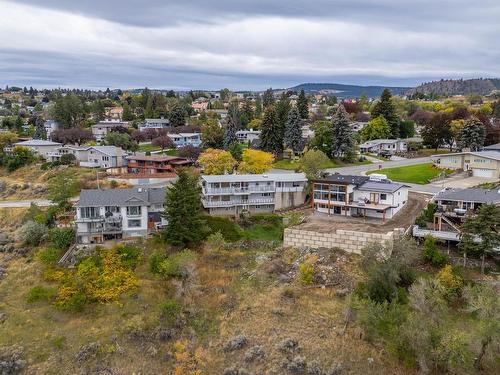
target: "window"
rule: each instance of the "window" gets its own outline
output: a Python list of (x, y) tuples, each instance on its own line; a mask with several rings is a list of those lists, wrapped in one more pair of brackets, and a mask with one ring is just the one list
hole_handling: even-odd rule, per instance
[(117, 206), (106, 206), (105, 209), (106, 212), (116, 213), (120, 212), (120, 208)]
[(80, 213), (82, 218), (95, 218), (99, 217), (99, 208), (97, 207), (81, 207), (80, 209)]
[(102, 156), (102, 160), (105, 161), (109, 161), (109, 157), (107, 156)]
[(128, 220), (128, 227), (130, 228), (134, 228), (141, 227), (141, 220)]
[(387, 194), (380, 194), (380, 199), (382, 200), (386, 200), (387, 198)]
[(140, 216), (141, 214), (141, 206), (130, 206), (128, 207), (127, 208), (127, 215), (130, 216)]
[(300, 182), (295, 182), (294, 180), (293, 185), (293, 187), (299, 187), (301, 185)]

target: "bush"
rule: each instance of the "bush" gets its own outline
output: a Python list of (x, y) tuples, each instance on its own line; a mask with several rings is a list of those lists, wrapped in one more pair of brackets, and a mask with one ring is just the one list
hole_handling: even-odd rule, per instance
[(63, 287), (59, 289), (57, 298), (55, 304), (57, 308), (64, 311), (75, 312), (79, 312), (83, 310), (87, 301), (87, 297), (83, 291), (73, 287)]
[(306, 259), (299, 266), (299, 276), (300, 282), (304, 285), (308, 285), (312, 284), (316, 270), (315, 269), (315, 263), (316, 259), (311, 257)]
[(209, 229), (209, 234), (220, 232), (226, 241), (232, 242), (240, 240), (243, 237), (241, 228), (232, 220), (228, 218), (222, 217), (210, 216), (206, 216), (205, 219), (207, 225)]
[(135, 269), (140, 259), (140, 254), (141, 252), (139, 248), (131, 245), (122, 244), (116, 247), (116, 251), (120, 256), (122, 265), (126, 267), (131, 269)]
[(62, 250), (67, 250), (75, 241), (75, 230), (72, 228), (54, 228), (49, 231), (49, 240), (52, 245), (56, 248)]
[(157, 252), (155, 252), (150, 256), (149, 261), (149, 268), (151, 273), (158, 275), (160, 272), (160, 266), (162, 262), (167, 258), (164, 254)]
[(176, 300), (174, 299), (168, 299), (160, 305), (160, 311), (162, 319), (165, 320), (168, 324), (172, 324), (174, 323), (181, 312), (182, 308), (181, 304)]
[(28, 221), (22, 226), (17, 230), (16, 235), (17, 239), (25, 245), (30, 246), (37, 246), (46, 239), (48, 233), (48, 229), (45, 225), (32, 221)]
[(196, 254), (189, 250), (184, 250), (166, 257), (160, 254), (154, 254), (150, 259), (150, 268), (151, 272), (160, 276), (164, 278), (177, 278), (186, 277), (188, 273), (187, 265), (196, 258)]
[(436, 239), (431, 236), (426, 236), (424, 243), (424, 260), (429, 263), (436, 267), (442, 267), (447, 261), (447, 257), (439, 252), (436, 245)]
[(43, 300), (48, 301), (49, 301), (54, 297), (56, 293), (54, 289), (42, 286), (36, 286), (32, 288), (31, 288), (27, 295), (26, 299), (28, 303), (32, 303)]
[(452, 299), (459, 296), (461, 292), (464, 282), (463, 278), (455, 273), (451, 265), (447, 265), (441, 269), (437, 275), (437, 279), (440, 283), (445, 289), (445, 294), (448, 299)]
[(210, 234), (207, 239), (207, 243), (210, 247), (213, 250), (217, 251), (221, 250), (224, 246), (225, 244), (225, 240), (221, 232), (219, 230), (218, 232)]
[(60, 249), (51, 247), (52, 248), (43, 249), (37, 252), (36, 256), (38, 260), (45, 264), (50, 265), (57, 263), (61, 257), (61, 251)]
[(436, 211), (437, 207), (437, 204), (433, 202), (429, 202), (427, 206), (422, 212), (420, 216), (415, 220), (415, 224), (419, 226), (420, 227), (424, 228), (428, 225), (426, 224), (434, 220), (434, 215)]
[(59, 161), (61, 165), (71, 165), (76, 163), (76, 156), (72, 154), (66, 154), (62, 155)]

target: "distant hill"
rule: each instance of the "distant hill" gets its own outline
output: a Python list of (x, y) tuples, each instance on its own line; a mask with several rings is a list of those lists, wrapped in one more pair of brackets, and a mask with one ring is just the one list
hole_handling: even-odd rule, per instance
[[(304, 83), (290, 88), (290, 90), (297, 91), (303, 90), (307, 93), (311, 93), (326, 92), (341, 98), (352, 98), (364, 95), (371, 98), (379, 97), (382, 92), (386, 87), (384, 86), (368, 86), (350, 85), (330, 83)], [(401, 95), (408, 91), (411, 87), (387, 87), (393, 95)]]
[(411, 89), (406, 93), (409, 95), (417, 94), (446, 96), (475, 94), (486, 95), (490, 94), (493, 90), (500, 90), (500, 79), (487, 79), (480, 78), (476, 79), (472, 79), (462, 80), (464, 79), (454, 80), (450, 79), (446, 80), (443, 79), (439, 81), (428, 82)]

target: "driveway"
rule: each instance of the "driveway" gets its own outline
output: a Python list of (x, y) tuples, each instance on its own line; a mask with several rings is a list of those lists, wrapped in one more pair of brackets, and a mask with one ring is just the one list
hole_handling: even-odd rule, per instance
[(453, 177), (447, 178), (441, 181), (437, 181), (430, 184), (426, 186), (434, 186), (442, 188), (446, 187), (453, 188), (458, 188), (460, 189), (473, 187), (481, 184), (493, 182), (497, 182), (497, 179), (492, 178), (476, 177), (472, 177), (457, 176)]

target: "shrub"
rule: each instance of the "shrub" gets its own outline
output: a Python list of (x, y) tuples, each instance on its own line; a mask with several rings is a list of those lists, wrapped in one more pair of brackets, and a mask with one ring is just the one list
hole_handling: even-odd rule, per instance
[(424, 241), (424, 260), (429, 263), (436, 267), (440, 267), (444, 265), (447, 261), (447, 257), (439, 252), (436, 245), (436, 239), (431, 236), (427, 236)]
[(168, 324), (172, 324), (174, 323), (181, 312), (182, 308), (181, 304), (176, 300), (174, 299), (168, 299), (160, 305), (160, 311), (162, 319), (165, 320)]
[(83, 310), (85, 306), (87, 299), (85, 293), (81, 290), (75, 287), (67, 286), (59, 288), (57, 298), (55, 304), (56, 307), (63, 311), (78, 312)]
[(420, 216), (415, 220), (415, 224), (419, 226), (419, 227), (423, 227), (425, 228), (428, 222), (432, 222), (434, 218), (434, 214), (435, 214), (437, 208), (437, 204), (433, 202), (429, 202), (427, 206), (422, 212)]
[(162, 262), (166, 259), (166, 257), (163, 253), (155, 252), (150, 256), (149, 261), (149, 268), (151, 273), (155, 274), (159, 274), (160, 272), (160, 266)]
[(51, 247), (52, 248), (43, 249), (37, 252), (36, 256), (39, 261), (45, 264), (49, 265), (54, 264), (60, 259), (61, 255), (61, 251), (60, 249)]
[(242, 231), (240, 227), (232, 220), (228, 218), (212, 216), (206, 216), (205, 219), (207, 225), (209, 229), (209, 234), (220, 232), (226, 241), (234, 242), (240, 240), (242, 237)]
[(62, 155), (59, 161), (61, 165), (71, 165), (76, 163), (76, 156), (72, 154), (66, 154)]
[(116, 247), (116, 251), (120, 256), (122, 265), (128, 268), (133, 269), (136, 267), (140, 259), (140, 252), (141, 254), (140, 248), (130, 245), (123, 244)]
[(440, 283), (445, 289), (445, 294), (448, 299), (456, 297), (460, 295), (464, 282), (463, 278), (455, 273), (451, 265), (447, 265), (441, 269), (437, 275), (437, 279)]
[(16, 235), (17, 239), (25, 245), (30, 246), (37, 246), (46, 239), (48, 231), (47, 227), (45, 225), (32, 221), (28, 221), (22, 226), (17, 230)]
[(54, 289), (42, 286), (36, 286), (32, 288), (31, 288), (27, 295), (26, 299), (28, 303), (31, 303), (36, 302), (42, 300), (49, 301), (54, 297), (56, 293)]
[(49, 240), (54, 247), (61, 250), (66, 250), (74, 243), (75, 239), (75, 230), (72, 228), (54, 228), (49, 231)]
[(113, 188), (113, 189), (118, 187), (118, 182), (115, 180), (111, 180), (110, 183), (110, 187)]
[(221, 232), (219, 230), (218, 232), (210, 234), (207, 239), (207, 243), (210, 247), (213, 250), (218, 251), (222, 249), (225, 244), (225, 240)]
[(308, 285), (312, 284), (314, 278), (315, 272), (315, 259), (311, 258), (309, 258), (302, 262), (299, 266), (299, 276), (300, 282), (304, 285)]
[(196, 254), (189, 250), (185, 250), (173, 254), (167, 257), (157, 257), (152, 261), (150, 258), (150, 268), (152, 272), (164, 278), (170, 278), (174, 277), (177, 278), (186, 277), (188, 274), (188, 264), (192, 262), (196, 258)]

